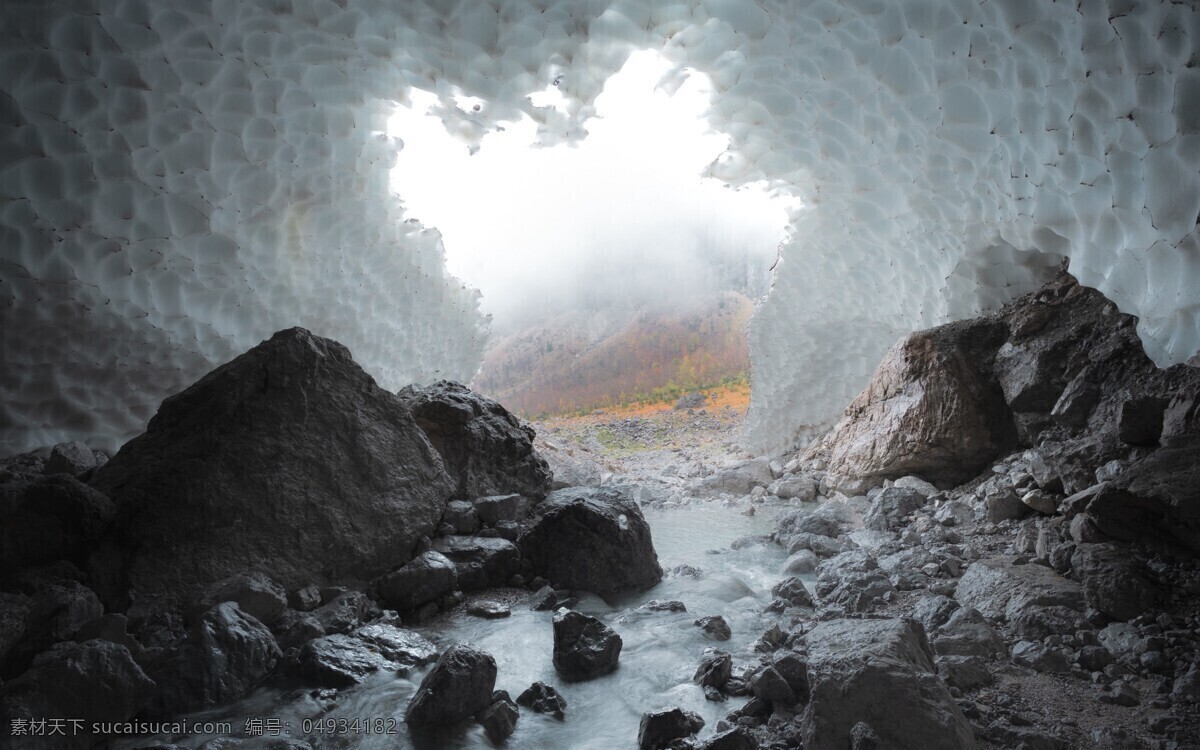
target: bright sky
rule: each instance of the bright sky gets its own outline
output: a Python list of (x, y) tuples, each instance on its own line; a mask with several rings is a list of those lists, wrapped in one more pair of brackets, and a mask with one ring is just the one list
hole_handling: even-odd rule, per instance
[[(703, 118), (712, 91), (706, 76), (692, 74), (673, 96), (654, 89), (668, 66), (656, 53), (635, 53), (622, 70), (610, 78), (596, 102), (597, 117), (587, 122), (588, 136), (578, 144), (534, 148), (536, 125), (528, 118), (485, 136), (477, 153), (447, 133), (440, 120), (427, 112), (437, 99), (424, 91), (412, 91), (412, 107), (397, 107), (388, 134), (404, 140), (391, 183), (406, 205), (406, 216), (438, 229), (443, 237), (450, 272), (482, 292), (482, 308), (495, 316), (497, 325), (569, 308), (575, 298), (620, 295), (623, 304), (643, 298), (654, 301), (695, 292), (711, 281), (708, 258), (713, 254), (744, 254), (764, 269), (770, 267), (787, 223), (786, 202), (751, 187), (733, 191), (718, 181), (698, 176), (727, 147), (728, 137), (711, 132)], [(556, 88), (532, 95), (538, 106), (555, 106)], [(476, 102), (463, 98), (458, 105), (468, 111)]]

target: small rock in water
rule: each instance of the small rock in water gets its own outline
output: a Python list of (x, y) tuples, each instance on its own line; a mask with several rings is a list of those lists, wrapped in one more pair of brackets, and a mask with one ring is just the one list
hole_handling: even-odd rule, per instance
[(488, 653), (465, 644), (457, 644), (447, 650), (423, 680), (416, 694), (406, 709), (405, 718), (410, 725), (443, 725), (453, 723), (474, 715), (491, 706), (497, 671), (495, 659)]
[(700, 627), (707, 633), (717, 640), (724, 641), (730, 639), (732, 634), (731, 629), (724, 617), (719, 616), (704, 616), (694, 621), (694, 625)]
[(665, 601), (659, 600), (651, 600), (637, 608), (640, 610), (663, 612), (686, 612), (686, 607), (683, 602), (676, 600), (669, 600)]
[(519, 710), (505, 691), (495, 691), (492, 695), (492, 704), (480, 711), (476, 718), (484, 728), (489, 739), (495, 744), (503, 743), (514, 732), (516, 723), (519, 717)]
[(665, 576), (670, 577), (688, 577), (698, 579), (703, 578), (703, 571), (699, 568), (686, 564), (680, 564), (670, 569)]
[(638, 740), (639, 750), (659, 750), (667, 747), (675, 740), (695, 734), (705, 725), (703, 719), (695, 713), (676, 708), (643, 713), (640, 725)]
[(567, 707), (567, 702), (553, 687), (539, 681), (534, 683), (517, 697), (517, 701), (519, 705), (527, 707), (538, 713), (549, 714), (560, 720), (564, 719), (564, 714)]
[(480, 600), (471, 603), (467, 609), (468, 614), (487, 619), (498, 619), (508, 617), (512, 614), (508, 606), (500, 602), (489, 600)]
[(720, 649), (706, 649), (699, 666), (692, 680), (703, 687), (721, 688), (728, 680), (731, 675), (732, 665), (732, 656), (727, 652)]
[(617, 668), (619, 656), (623, 643), (619, 635), (595, 618), (572, 610), (561, 610), (555, 614), (553, 621), (554, 641), (553, 662), (558, 673), (566, 680), (587, 680), (612, 672)]
[(530, 609), (534, 611), (549, 611), (554, 609), (557, 599), (557, 595), (553, 588), (547, 585), (537, 590), (530, 598)]

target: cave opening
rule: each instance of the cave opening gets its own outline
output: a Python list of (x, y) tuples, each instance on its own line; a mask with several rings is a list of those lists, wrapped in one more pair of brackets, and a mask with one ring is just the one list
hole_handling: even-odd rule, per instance
[[(724, 385), (748, 397), (749, 359), (746, 327), (756, 301), (767, 292), (770, 270), (798, 200), (773, 192), (765, 182), (733, 187), (705, 173), (724, 156), (731, 139), (708, 125), (705, 116), (714, 96), (712, 80), (695, 70), (669, 77), (670, 63), (653, 51), (638, 51), (608, 80), (586, 115), (581, 139), (550, 144), (529, 114), (479, 133), (472, 118), (489, 106), (485, 100), (456, 93), (449, 98), (413, 88), (390, 120), (388, 135), (402, 142), (390, 184), (404, 205), (405, 220), (436, 229), (442, 237), (449, 272), (481, 293), (481, 309), (491, 317), (491, 338), (475, 386), (528, 417), (672, 401), (687, 393)], [(535, 114), (567, 113), (568, 105), (555, 83), (529, 96)]]

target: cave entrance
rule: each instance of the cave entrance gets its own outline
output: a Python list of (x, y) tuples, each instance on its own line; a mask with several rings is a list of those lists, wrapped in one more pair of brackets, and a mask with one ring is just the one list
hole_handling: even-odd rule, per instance
[[(455, 118), (445, 118), (446, 99), (413, 89), (408, 106), (398, 106), (388, 133), (403, 140), (391, 184), (405, 205), (405, 217), (441, 232), (450, 272), (481, 292), (481, 309), (492, 317), (492, 334), (484, 365), (473, 386), (527, 417), (662, 403), (717, 384), (748, 395), (749, 369), (746, 324), (757, 300), (766, 292), (778, 245), (784, 240), (792, 199), (779, 197), (759, 183), (734, 189), (703, 172), (728, 149), (729, 137), (711, 130), (704, 117), (714, 93), (708, 76), (692, 72), (680, 85), (662, 85), (669, 64), (655, 53), (638, 52), (606, 82), (581, 140), (551, 146), (539, 141), (538, 125), (527, 115), (468, 143), (452, 134), (444, 122), (467, 120), (488, 103), (465, 96), (454, 97)], [(531, 103), (551, 115), (568, 107), (556, 88), (531, 94)]]

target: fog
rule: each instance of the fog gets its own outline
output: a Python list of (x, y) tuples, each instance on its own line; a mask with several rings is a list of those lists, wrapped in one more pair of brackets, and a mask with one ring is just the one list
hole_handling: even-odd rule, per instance
[[(771, 196), (759, 185), (734, 190), (714, 179), (701, 179), (701, 173), (726, 150), (728, 139), (710, 130), (702, 118), (712, 92), (707, 77), (693, 73), (672, 96), (657, 87), (667, 66), (655, 53), (636, 53), (618, 74), (610, 78), (596, 103), (596, 116), (586, 122), (587, 137), (575, 144), (536, 147), (536, 124), (528, 118), (485, 136), (475, 151), (449, 134), (432, 110), (436, 96), (413, 90), (410, 105), (398, 107), (388, 133), (404, 141), (391, 182), (406, 206), (406, 216), (441, 231), (450, 272), (482, 292), (481, 308), (493, 316), (493, 329), (501, 333), (571, 310), (681, 306), (720, 290), (733, 289), (755, 296), (762, 294), (788, 220), (789, 199)], [(557, 106), (554, 88), (531, 97), (537, 106)], [(480, 102), (461, 97), (457, 104), (467, 113)]]

